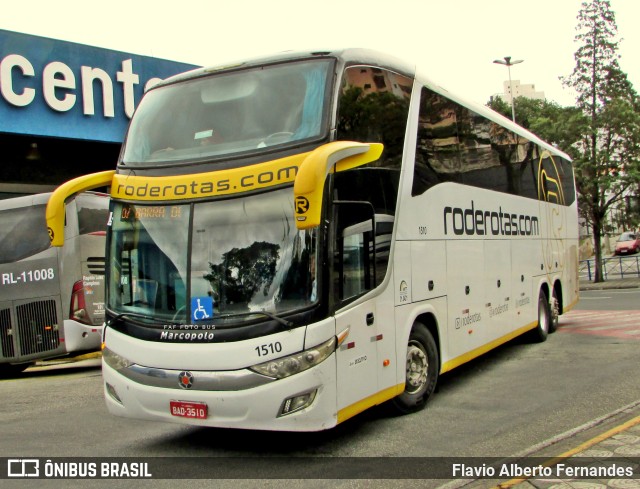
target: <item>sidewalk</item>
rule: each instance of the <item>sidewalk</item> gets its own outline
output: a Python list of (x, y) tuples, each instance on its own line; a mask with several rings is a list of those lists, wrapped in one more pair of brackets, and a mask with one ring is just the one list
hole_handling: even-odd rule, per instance
[(636, 276), (630, 276), (622, 279), (611, 279), (601, 283), (596, 283), (581, 279), (580, 282), (580, 291), (593, 290), (620, 289), (636, 288), (640, 288), (640, 277)]
[[(517, 489), (566, 489), (579, 488), (602, 489), (609, 488), (640, 489), (640, 399), (634, 403), (606, 416), (558, 437), (557, 441), (553, 440), (546, 446), (541, 446), (539, 450), (526, 455), (545, 462), (552, 472), (551, 477), (517, 478), (507, 481), (502, 481), (493, 486), (502, 489), (510, 488)], [(595, 475), (599, 469), (602, 475), (585, 478), (571, 476), (571, 469), (564, 471), (559, 468), (559, 464), (580, 470), (591, 471)]]
[(440, 487), (446, 489), (640, 489), (640, 399), (631, 404), (537, 445), (524, 452), (505, 460), (496, 470), (496, 475), (503, 466), (515, 473), (514, 466), (539, 470), (534, 476), (518, 475), (496, 479), (457, 480)]

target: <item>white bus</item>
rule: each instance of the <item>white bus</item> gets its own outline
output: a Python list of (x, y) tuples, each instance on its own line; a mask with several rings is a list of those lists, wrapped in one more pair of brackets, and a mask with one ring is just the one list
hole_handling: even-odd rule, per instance
[[(578, 301), (577, 206), (571, 161), (565, 154), (485, 107), (473, 105), (432, 83), (411, 65), (368, 50), (292, 53), (179, 75), (148, 90), (134, 115), (116, 170), (73, 180), (70, 190), (111, 184), (111, 211), (107, 241), (107, 290), (103, 358), (104, 393), (109, 411), (120, 416), (216, 427), (302, 431), (328, 429), (373, 406), (389, 401), (403, 414), (421, 409), (434, 391), (438, 376), (524, 333), (541, 342), (556, 328), (558, 317)], [(54, 235), (60, 237), (59, 212), (50, 204), (48, 221)]]
[(86, 193), (67, 200), (62, 215), (66, 217), (64, 246), (60, 248), (51, 247), (46, 228), (45, 211), (50, 194), (40, 194), (0, 200), (0, 375), (17, 374), (39, 360), (65, 356), (74, 353), (99, 350), (104, 316), (105, 239), (109, 200), (106, 194)]

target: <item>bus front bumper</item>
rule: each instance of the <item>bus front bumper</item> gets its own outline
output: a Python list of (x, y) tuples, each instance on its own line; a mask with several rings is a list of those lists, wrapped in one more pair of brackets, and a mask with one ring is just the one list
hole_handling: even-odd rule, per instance
[(83, 324), (71, 319), (64, 319), (64, 339), (65, 349), (67, 353), (86, 351), (96, 351), (100, 349), (101, 337), (102, 337), (103, 325), (97, 326)]
[[(175, 387), (160, 387), (156, 385), (146, 385), (126, 377), (103, 361), (104, 392), (108, 410), (113, 414), (125, 417), (202, 426), (264, 430), (295, 431), (317, 431), (333, 427), (337, 424), (336, 401), (336, 362), (334, 352), (323, 362), (310, 369), (283, 379), (270, 381), (261, 385), (237, 390), (193, 390), (200, 377), (210, 376), (216, 372), (180, 372), (180, 380), (175, 382)], [(183, 417), (172, 413), (172, 405), (177, 403), (183, 406), (206, 406), (206, 418)], [(282, 414), (291, 406), (313, 399), (307, 406), (287, 414)], [(155, 375), (162, 375), (159, 370)]]

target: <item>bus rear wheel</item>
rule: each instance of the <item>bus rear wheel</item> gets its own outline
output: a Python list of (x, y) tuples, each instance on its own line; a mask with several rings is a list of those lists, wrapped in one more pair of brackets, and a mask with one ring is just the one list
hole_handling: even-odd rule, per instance
[(559, 323), (559, 318), (560, 304), (557, 292), (554, 286), (551, 296), (550, 307), (550, 315), (551, 317), (549, 327), (549, 333), (553, 333), (557, 330)]
[(21, 373), (32, 365), (27, 363), (25, 364), (4, 364), (0, 365), (0, 378), (8, 378), (16, 376)]
[(406, 362), (406, 375), (404, 392), (392, 400), (393, 407), (402, 414), (406, 414), (418, 411), (424, 408), (428, 399), (434, 391), (437, 381), (439, 369), (439, 358), (437, 348), (432, 335), (422, 323), (415, 323), (407, 343)]

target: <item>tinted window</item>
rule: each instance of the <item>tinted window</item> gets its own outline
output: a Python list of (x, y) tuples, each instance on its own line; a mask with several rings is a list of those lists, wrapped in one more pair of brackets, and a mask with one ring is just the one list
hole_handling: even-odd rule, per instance
[(108, 209), (109, 201), (108, 197), (95, 195), (85, 194), (77, 197), (76, 200), (80, 235), (98, 232), (102, 232), (106, 231), (109, 210)]
[(424, 87), (421, 94), (414, 177), (411, 195), (420, 195), (434, 185), (451, 181), (535, 199), (547, 200), (568, 205), (575, 201), (575, 191), (571, 164), (558, 156), (551, 157), (547, 152), (541, 153), (537, 145), (494, 122)]
[(342, 82), (337, 123), (337, 139), (364, 142), (379, 142), (384, 144), (384, 151), (379, 161), (368, 165), (400, 168), (406, 129), (412, 83), (411, 79), (389, 71), (365, 66), (357, 66), (346, 69)]
[(46, 205), (38, 205), (23, 208), (19, 208), (0, 211), (0, 228), (2, 232), (0, 239), (0, 263), (10, 263), (36, 254), (48, 249), (50, 245), (45, 216)]
[(321, 59), (317, 60), (266, 66), (228, 73), (221, 73), (150, 90), (145, 96), (137, 109), (128, 132), (122, 162), (146, 165), (171, 164), (176, 162), (204, 160), (232, 154), (251, 152), (264, 152), (265, 147), (290, 145), (322, 136), (325, 132), (326, 108), (325, 103), (332, 60)]
[(383, 69), (365, 66), (353, 66), (346, 70), (342, 81), (337, 123), (337, 139), (364, 142), (379, 142), (385, 146), (380, 160), (352, 170), (335, 174), (333, 181), (333, 196), (335, 200), (351, 202), (335, 205), (333, 219), (335, 240), (334, 271), (334, 285), (337, 300), (344, 301), (357, 297), (383, 282), (388, 267), (389, 249), (394, 222), (410, 98), (413, 81), (409, 78)]

